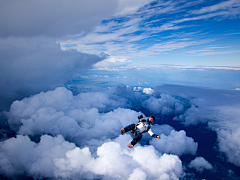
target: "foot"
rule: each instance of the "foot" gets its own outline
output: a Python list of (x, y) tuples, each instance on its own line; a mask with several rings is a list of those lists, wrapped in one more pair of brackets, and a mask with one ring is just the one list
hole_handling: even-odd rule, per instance
[(133, 148), (133, 145), (130, 144), (126, 145), (130, 148)]
[(121, 134), (124, 135), (125, 131), (123, 127), (121, 130)]

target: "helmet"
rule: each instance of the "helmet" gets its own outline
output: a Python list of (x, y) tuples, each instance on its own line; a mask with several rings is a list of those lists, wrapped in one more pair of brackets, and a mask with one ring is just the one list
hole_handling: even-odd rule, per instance
[[(147, 121), (151, 123), (154, 123), (155, 119), (155, 117), (154, 116), (150, 116)], [(152, 121), (148, 120), (151, 118), (154, 120)]]

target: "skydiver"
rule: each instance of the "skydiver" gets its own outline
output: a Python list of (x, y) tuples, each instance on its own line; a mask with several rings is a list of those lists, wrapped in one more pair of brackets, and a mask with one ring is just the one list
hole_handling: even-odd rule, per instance
[(160, 136), (153, 133), (150, 126), (155, 120), (155, 118), (154, 116), (150, 116), (147, 120), (143, 118), (146, 118), (147, 117), (144, 115), (137, 116), (139, 121), (138, 124), (131, 124), (127, 126), (126, 127), (121, 129), (121, 133), (123, 136), (125, 132), (131, 131), (134, 136), (133, 140), (127, 145), (129, 148), (133, 148), (136, 143), (142, 138), (142, 133), (148, 132), (150, 136), (160, 139)]

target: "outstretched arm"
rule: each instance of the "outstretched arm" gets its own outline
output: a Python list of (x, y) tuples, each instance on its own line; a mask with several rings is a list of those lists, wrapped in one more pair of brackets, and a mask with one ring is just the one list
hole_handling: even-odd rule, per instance
[(146, 117), (145, 115), (142, 115), (138, 116), (138, 118), (139, 120)]
[(156, 138), (161, 139), (159, 135), (154, 134), (150, 128), (148, 131), (148, 132), (150, 135), (151, 136)]

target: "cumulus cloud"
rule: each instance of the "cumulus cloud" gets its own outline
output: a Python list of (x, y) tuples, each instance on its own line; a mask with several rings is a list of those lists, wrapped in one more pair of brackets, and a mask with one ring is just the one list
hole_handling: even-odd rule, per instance
[(183, 130), (179, 131), (171, 130), (170, 133), (168, 131), (167, 134), (159, 134), (161, 138), (161, 140), (156, 139), (152, 139), (150, 142), (150, 144), (154, 146), (159, 152), (163, 153), (167, 153), (174, 154), (179, 156), (187, 154), (195, 155), (197, 151), (198, 146), (198, 142), (194, 142), (193, 138), (189, 137), (186, 136), (186, 132)]
[(209, 119), (208, 117), (209, 113), (207, 109), (207, 112), (205, 107), (195, 107), (197, 106), (193, 104), (189, 109), (187, 109), (185, 113), (175, 117), (174, 120), (181, 121), (187, 126), (192, 125), (196, 125), (202, 123), (207, 123), (208, 119)]
[[(49, 91), (45, 93), (41, 93), (28, 98), (26, 98), (20, 101), (15, 101), (11, 106), (10, 111), (6, 114), (8, 117), (8, 122), (12, 129), (23, 135), (45, 134), (50, 134), (55, 135), (62, 134), (64, 137), (72, 139), (77, 143), (95, 138), (99, 140), (118, 136), (120, 129), (130, 123), (136, 121), (136, 117), (140, 114), (129, 109), (122, 109), (117, 107), (128, 106), (127, 102), (123, 101), (119, 98), (119, 102), (110, 98), (106, 93), (100, 92), (95, 92), (81, 93), (77, 96), (73, 96), (72, 92), (60, 86), (53, 91)], [(108, 130), (104, 127), (110, 128)], [(105, 112), (107, 113), (100, 113)]]
[[(195, 155), (199, 144), (192, 138), (187, 136), (185, 130), (177, 131), (172, 127), (168, 125), (153, 125), (152, 129), (154, 133), (160, 135), (161, 139), (152, 138), (146, 132), (140, 142), (136, 145), (134, 149), (128, 149), (126, 145), (130, 142), (132, 138), (128, 133), (121, 137), (119, 130), (129, 124), (138, 122), (137, 117), (142, 113), (130, 109), (134, 104), (151, 101), (164, 102), (163, 105), (174, 110), (176, 102), (184, 106), (187, 104), (186, 99), (175, 98), (169, 94), (161, 93), (161, 98), (157, 89), (154, 97), (150, 95), (140, 93), (122, 84), (120, 84), (112, 88), (97, 90), (79, 92), (79, 94), (75, 95), (64, 87), (60, 87), (48, 92), (43, 92), (13, 103), (9, 111), (5, 113), (8, 118), (8, 122), (11, 127), (19, 135), (15, 138), (4, 140), (0, 143), (0, 159), (1, 173), (9, 177), (20, 176), (26, 174), (32, 177), (43, 177), (57, 179), (76, 179), (80, 177), (87, 179), (101, 178), (108, 179), (119, 179), (119, 177), (124, 177), (124, 179), (158, 179), (177, 179), (183, 176), (182, 164), (178, 157), (187, 154)], [(239, 166), (238, 156), (239, 136), (238, 120), (235, 118), (239, 116), (238, 106), (234, 98), (228, 106), (215, 106), (215, 102), (211, 102), (211, 108), (205, 105), (209, 103), (199, 95), (192, 98), (188, 98), (193, 107), (189, 107), (189, 112), (183, 111), (181, 116), (190, 117), (195, 114), (204, 114), (208, 119), (207, 123), (211, 129), (217, 132), (217, 138), (220, 151), (225, 153), (228, 161)], [(212, 169), (208, 162), (198, 158), (189, 164), (189, 168), (195, 168), (199, 173), (206, 169)], [(47, 162), (51, 168), (42, 165)], [(36, 139), (36, 136), (41, 137), (40, 141)], [(16, 148), (18, 146), (24, 146), (26, 143), (25, 147)], [(195, 108), (196, 111), (191, 111)], [(31, 137), (32, 141), (28, 138)]]
[(160, 114), (164, 115), (173, 114), (177, 114), (182, 113), (184, 109), (184, 105), (181, 102), (181, 101), (171, 96), (172, 95), (162, 93), (160, 98), (156, 98), (152, 96), (147, 100), (143, 102), (143, 106), (151, 112)]
[(136, 91), (142, 91), (144, 89), (141, 87), (134, 87), (133, 90)]
[[(120, 100), (119, 99), (119, 97), (127, 99), (130, 104), (137, 104), (141, 103), (149, 97), (144, 96), (146, 95), (142, 95), (139, 93), (135, 93), (131, 87), (127, 86), (126, 86), (123, 84), (119, 84), (114, 87), (109, 89), (109, 91), (107, 92), (111, 98), (112, 98), (116, 100)], [(118, 98), (116, 98), (117, 96)]]
[(213, 167), (209, 162), (204, 159), (206, 158), (201, 157), (197, 157), (189, 163), (188, 167), (191, 168), (193, 168), (197, 170), (195, 171), (202, 172), (205, 170), (212, 170), (213, 168)]
[(202, 88), (181, 86), (167, 85), (163, 85), (163, 86), (155, 88), (155, 94), (163, 93), (167, 93), (182, 97), (188, 99), (190, 104), (191, 104), (191, 108), (187, 109), (184, 113), (174, 118), (175, 120), (179, 120), (186, 125), (196, 125), (199, 123), (204, 123), (208, 124), (209, 128), (217, 132), (217, 140), (220, 151), (226, 154), (227, 160), (237, 166), (240, 166), (239, 159), (239, 147), (240, 145), (238, 140), (240, 136), (239, 111), (240, 103), (240, 95), (239, 91), (231, 90), (200, 89)]
[(150, 88), (143, 88), (142, 92), (143, 90), (143, 93), (149, 94), (153, 94), (154, 92), (154, 90)]
[(240, 149), (239, 151), (240, 144), (239, 140), (240, 136), (240, 130), (238, 127), (238, 130), (230, 132), (232, 131), (228, 130), (224, 130), (222, 129), (217, 131), (218, 136), (218, 140), (220, 151), (225, 153), (229, 162), (231, 162), (237, 166), (240, 166)]
[(156, 150), (163, 154), (163, 153), (174, 154), (180, 156), (188, 154), (195, 155), (197, 151), (198, 147), (198, 143), (193, 141), (195, 140), (191, 137), (187, 136), (185, 131), (184, 130), (178, 131), (176, 131), (173, 127), (166, 124), (162, 124), (162, 125), (155, 124), (151, 128), (153, 132), (161, 137), (161, 139), (153, 138), (147, 133), (143, 134), (143, 137), (140, 143), (143, 144), (148, 144), (148, 143), (154, 146)]
[(8, 99), (10, 101), (16, 98), (22, 98), (29, 95), (56, 88), (57, 86), (61, 86), (65, 83), (71, 80), (74, 75), (81, 72), (86, 72), (94, 64), (106, 58), (106, 54), (96, 55), (86, 54), (78, 52), (75, 50), (63, 51), (60, 49), (60, 45), (55, 43), (54, 40), (43, 38), (17, 38), (11, 37), (0, 41), (1, 66), (0, 68), (1, 74), (0, 83), (1, 87), (0, 94), (1, 99), (6, 100), (1, 102), (1, 107)]
[(63, 135), (66, 139), (79, 145), (87, 145), (91, 147), (90, 149), (93, 150), (104, 142), (109, 139), (116, 138), (119, 134), (120, 129), (132, 123), (138, 123), (137, 117), (141, 113), (126, 108), (132, 107), (132, 104), (137, 103), (139, 97), (128, 87), (120, 84), (115, 87), (104, 91), (90, 92), (83, 92), (73, 96), (72, 92), (63, 87), (56, 88), (54, 91), (49, 91), (45, 93), (40, 93), (20, 101), (15, 101), (11, 106), (9, 112), (5, 112), (5, 114), (8, 118), (8, 123), (13, 131), (14, 129), (18, 134), (31, 136), (45, 134), (57, 135), (59, 134)]
[(65, 141), (63, 137), (60, 135), (53, 137), (46, 135), (42, 136), (39, 143), (34, 143), (26, 136), (19, 135), (15, 138), (12, 138), (0, 143), (1, 152), (0, 171), (8, 177), (13, 178), (25, 174), (37, 178), (70, 179), (79, 179), (79, 177), (86, 179), (95, 179), (100, 177), (104, 177), (104, 179), (117, 179), (121, 178), (126, 179), (131, 179), (135, 177), (139, 179), (177, 179), (183, 176), (183, 172), (181, 160), (176, 155), (159, 155), (152, 146), (144, 147), (136, 147), (133, 151), (123, 147), (117, 142), (107, 142), (98, 147), (96, 157), (90, 152), (88, 147), (80, 148), (75, 146), (75, 144)]
[(209, 127), (213, 130), (217, 132), (218, 137), (217, 142), (218, 140), (219, 149), (220, 151), (225, 153), (227, 160), (228, 161), (236, 165), (236, 166), (240, 166), (240, 152), (239, 150), (240, 144), (239, 140), (240, 136), (240, 125), (239, 120), (240, 114), (239, 107), (240, 109), (240, 104), (234, 104), (235, 100), (239, 102), (239, 96), (232, 94), (232, 98), (229, 98), (229, 101), (226, 101), (226, 104), (224, 105), (214, 107), (212, 114), (214, 120), (208, 122)]
[(138, 168), (134, 169), (134, 170), (132, 174), (130, 174), (129, 179), (130, 180), (145, 180), (147, 176), (146, 177), (146, 173), (144, 173), (141, 169)]
[[(127, 87), (121, 84), (106, 92), (93, 92), (81, 93), (73, 97), (73, 93), (65, 88), (57, 88), (53, 91), (38, 94), (20, 101), (15, 101), (11, 106), (10, 111), (6, 114), (8, 117), (8, 122), (12, 129), (18, 132), (18, 134), (25, 135), (47, 134), (56, 135), (60, 134), (79, 145), (87, 144), (91, 145), (94, 150), (94, 140), (98, 140), (97, 146), (108, 139), (116, 138), (119, 134), (119, 129), (137, 121), (136, 117), (141, 113), (128, 109), (122, 109), (125, 107), (130, 107), (128, 101), (125, 101), (125, 98), (115, 95), (134, 93)], [(161, 142), (157, 139), (153, 139), (149, 136), (144, 136), (143, 141), (150, 142), (160, 153), (170, 153), (178, 155), (191, 154), (195, 155), (198, 145), (192, 138), (186, 136), (185, 131), (175, 131), (171, 126), (165, 125), (154, 125), (153, 128), (154, 133), (161, 136)], [(132, 101), (135, 101), (134, 95)], [(122, 93), (127, 91), (129, 93)]]
[(61, 135), (54, 138), (50, 136), (45, 135), (41, 137), (41, 140), (39, 144), (36, 144), (30, 140), (27, 136), (22, 136), (20, 135), (15, 138), (9, 139), (1, 143), (1, 160), (0, 164), (1, 168), (1, 173), (3, 173), (9, 177), (13, 177), (18, 175), (22, 175), (26, 172), (34, 177), (42, 176), (43, 173), (48, 177), (54, 177), (54, 164), (53, 159), (62, 157), (67, 151), (76, 147), (73, 143), (66, 142)]
[[(23, 175), (40, 178), (66, 179), (79, 179), (79, 177), (86, 179), (95, 179), (99, 178), (110, 179), (119, 179), (120, 177), (124, 179), (180, 179), (184, 174), (181, 161), (177, 155), (190, 154), (195, 154), (197, 145), (192, 138), (186, 136), (185, 131), (175, 131), (170, 125), (154, 125), (152, 128), (155, 133), (161, 135), (161, 139), (153, 139), (149, 136), (143, 138), (141, 142), (136, 145), (134, 149), (129, 149), (126, 145), (131, 141), (132, 137), (128, 134), (120, 135), (120, 129), (132, 123), (138, 123), (137, 116), (142, 113), (127, 108), (132, 106), (129, 101), (137, 103), (140, 99), (145, 100), (150, 95), (141, 95), (122, 84), (120, 84), (115, 87), (103, 91), (82, 92), (77, 95), (73, 95), (72, 92), (63, 87), (59, 87), (52, 91), (43, 92), (13, 103), (9, 112), (6, 112), (10, 126), (16, 131), (18, 137), (8, 139), (0, 143), (0, 167), (1, 173), (11, 178), (17, 177)], [(140, 144), (150, 140), (150, 145), (146, 146)], [(34, 138), (35, 135), (41, 136), (40, 141)], [(162, 145), (166, 149), (161, 149)]]

